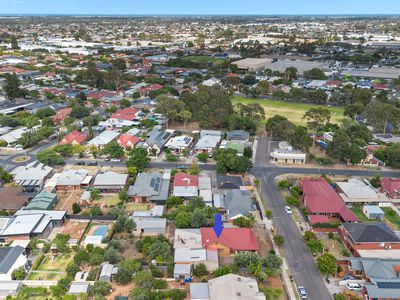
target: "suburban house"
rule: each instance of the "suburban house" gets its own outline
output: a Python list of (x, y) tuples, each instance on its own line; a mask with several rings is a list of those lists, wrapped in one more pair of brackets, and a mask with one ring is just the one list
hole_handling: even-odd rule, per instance
[(221, 140), (221, 136), (219, 135), (205, 135), (200, 137), (196, 144), (194, 149), (197, 154), (202, 153), (206, 153), (211, 154), (215, 152), (216, 151)]
[(199, 196), (202, 197), (203, 201), (207, 204), (205, 205), (212, 207), (213, 205), (213, 196), (212, 191), (211, 178), (209, 177), (199, 177)]
[(381, 184), (381, 192), (385, 193), (389, 199), (393, 200), (397, 200), (400, 199), (400, 176), (399, 178), (395, 178), (385, 177), (386, 178), (381, 178), (380, 182)]
[(195, 197), (199, 195), (198, 187), (199, 185), (199, 177), (195, 175), (191, 175), (184, 173), (178, 173), (174, 175), (173, 188), (173, 194), (174, 196), (183, 197)]
[(218, 250), (218, 255), (226, 257), (231, 255), (231, 254), (243, 251), (257, 251), (259, 250), (256, 238), (253, 229), (247, 228), (224, 228), (219, 238), (216, 235), (213, 228), (200, 228), (202, 240), (202, 245), (204, 249), (211, 250)]
[(23, 193), (21, 188), (17, 187), (4, 187), (0, 188), (0, 210), (5, 211), (10, 211), (14, 212), (18, 210), (22, 207), (26, 205), (28, 201), (27, 195)]
[(57, 124), (58, 124), (62, 123), (65, 118), (69, 117), (72, 111), (72, 109), (71, 107), (67, 107), (62, 109), (61, 109), (57, 111), (53, 117), (53, 121)]
[(93, 187), (98, 189), (102, 192), (107, 192), (109, 193), (118, 192), (125, 188), (127, 184), (128, 178), (128, 174), (120, 174), (113, 172), (107, 172), (103, 173), (99, 173), (95, 178), (93, 185)]
[(345, 268), (349, 271), (349, 274), (357, 279), (364, 280), (367, 281), (362, 284), (362, 293), (365, 299), (376, 299), (395, 300), (400, 299), (400, 259), (366, 258), (352, 257), (345, 260), (345, 264), (341, 266)]
[(117, 142), (122, 148), (127, 149), (133, 149), (140, 141), (140, 139), (136, 136), (129, 134), (125, 134), (122, 134), (118, 137)]
[(75, 130), (70, 133), (64, 136), (60, 142), (59, 144), (64, 145), (68, 144), (75, 145), (79, 145), (84, 143), (87, 139), (87, 135), (81, 132)]
[(0, 280), (2, 281), (13, 280), (12, 275), (13, 271), (22, 267), (28, 272), (28, 262), (24, 247), (18, 246), (13, 247), (0, 247)]
[(350, 204), (359, 203), (365, 204), (369, 203), (372, 204), (376, 204), (384, 202), (388, 203), (390, 201), (384, 193), (378, 193), (372, 186), (368, 185), (359, 179), (355, 178), (352, 178), (345, 182), (338, 182), (336, 183), (339, 196), (341, 197), (346, 204)]
[(133, 198), (136, 203), (147, 203), (164, 204), (168, 197), (169, 193), (170, 176), (170, 172), (166, 172), (162, 174), (156, 171), (149, 173), (145, 173), (143, 172), (138, 175), (135, 181), (134, 185), (130, 186), (128, 190), (128, 194), (130, 198)]
[(338, 231), (344, 244), (354, 256), (363, 256), (361, 251), (364, 250), (368, 251), (375, 250), (383, 250), (390, 252), (389, 250), (400, 250), (400, 239), (385, 223), (381, 222), (379, 223), (345, 223), (340, 226)]
[(36, 195), (35, 196), (24, 209), (27, 210), (53, 210), (55, 206), (57, 203), (57, 194), (55, 193), (50, 193), (43, 190), (43, 191)]
[(103, 262), (101, 266), (101, 271), (99, 277), (99, 281), (111, 282), (112, 276), (115, 275), (118, 271), (118, 267), (116, 267), (113, 265), (107, 262)]
[(232, 140), (231, 141), (227, 140), (223, 140), (220, 145), (219, 148), (220, 149), (232, 149), (236, 151), (238, 156), (243, 156), (244, 150), (248, 144), (248, 143), (244, 141)]
[(327, 181), (323, 178), (316, 179), (304, 178), (300, 183), (300, 186), (303, 192), (303, 205), (309, 213), (308, 217), (311, 224), (319, 223), (342, 222), (357, 222), (358, 220), (354, 213), (345, 205), (343, 201)]
[(146, 148), (149, 154), (159, 155), (163, 149), (168, 140), (172, 137), (172, 132), (165, 131), (157, 127), (155, 127), (151, 132), (149, 136), (145, 142), (140, 145), (145, 148)]
[(170, 139), (168, 141), (165, 145), (165, 148), (169, 149), (173, 152), (177, 153), (181, 153), (184, 151), (188, 151), (190, 148), (193, 142), (193, 138), (185, 135), (181, 135), (183, 136), (179, 136), (173, 137)]
[(127, 108), (126, 108), (118, 110), (114, 113), (111, 116), (112, 119), (116, 119), (123, 120), (132, 121), (136, 120), (140, 121), (140, 119), (139, 117), (141, 113), (141, 111), (135, 108), (129, 107)]
[[(85, 181), (85, 178), (88, 177), (88, 172), (84, 169), (80, 169), (78, 170), (71, 170), (65, 171), (61, 173), (57, 180), (56, 186), (56, 190), (58, 191), (63, 190), (80, 190), (83, 183), (84, 185)], [(91, 181), (92, 176), (89, 176)]]
[(273, 149), (273, 151), (271, 151), (270, 156), (272, 160), (273, 161), (277, 163), (298, 164), (305, 164), (306, 160), (306, 154), (301, 151), (294, 149), (293, 148), (290, 144), (284, 141), (279, 143), (279, 148)]
[(20, 166), (11, 171), (11, 175), (13, 175), (14, 181), (17, 184), (22, 187), (24, 191), (29, 192), (39, 192), (43, 188), (45, 181), (51, 177), (53, 173), (53, 168), (45, 165), (37, 161), (35, 161), (25, 166)]
[(142, 235), (154, 235), (165, 234), (166, 230), (166, 221), (168, 221), (164, 218), (154, 217), (133, 217), (133, 219), (136, 225), (136, 228), (134, 229), (134, 233)]
[(254, 210), (253, 204), (252, 197), (250, 192), (246, 190), (234, 189), (228, 189), (225, 193), (222, 199), (218, 203), (214, 203), (214, 206), (221, 209), (225, 211), (226, 217), (230, 222), (237, 218), (250, 215)]
[(234, 274), (229, 274), (212, 279), (205, 283), (190, 283), (190, 295), (192, 300), (210, 300), (231, 299), (240, 300), (238, 299), (266, 300), (266, 296), (261, 292), (259, 290), (257, 281), (255, 279)]
[(245, 142), (249, 141), (250, 137), (250, 133), (246, 131), (242, 130), (235, 130), (233, 131), (229, 131), (227, 134), (226, 139), (230, 141), (245, 141)]
[(120, 134), (120, 133), (111, 130), (107, 130), (102, 132), (97, 136), (95, 137), (91, 140), (88, 143), (89, 146), (95, 146), (99, 148), (103, 147), (116, 139)]
[[(173, 247), (175, 251), (174, 260), (175, 265), (185, 264), (190, 266), (195, 265), (201, 263), (205, 264), (208, 271), (213, 271), (218, 268), (219, 264), (218, 257), (218, 253), (216, 249), (208, 249), (204, 248), (202, 242), (202, 238), (200, 229), (176, 229), (175, 232), (174, 243)], [(176, 277), (180, 277), (186, 274), (179, 274), (178, 272), (174, 272)]]
[(19, 210), (11, 217), (0, 217), (0, 240), (7, 243), (16, 240), (28, 240), (34, 237), (44, 239), (48, 237), (54, 227), (61, 227), (65, 220), (66, 216), (66, 211), (55, 211), (33, 210)]

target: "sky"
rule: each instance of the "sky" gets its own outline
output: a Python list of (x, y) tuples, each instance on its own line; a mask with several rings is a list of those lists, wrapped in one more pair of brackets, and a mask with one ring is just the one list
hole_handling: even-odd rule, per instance
[(269, 15), (273, 14), (288, 15), (301, 15), (326, 14), (330, 15), (339, 14), (400, 14), (400, 0), (344, 0), (0, 0), (0, 14), (63, 14), (124, 15), (128, 14), (139, 15), (246, 15)]

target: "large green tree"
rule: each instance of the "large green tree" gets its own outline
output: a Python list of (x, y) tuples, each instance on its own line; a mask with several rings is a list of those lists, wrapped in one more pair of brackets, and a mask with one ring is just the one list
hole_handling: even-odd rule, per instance
[(331, 112), (327, 109), (322, 107), (318, 107), (316, 108), (312, 108), (307, 111), (303, 116), (303, 120), (305, 119), (307, 123), (307, 125), (314, 133), (314, 143), (315, 141), (317, 132), (318, 132), (321, 127), (329, 123), (331, 116)]
[(6, 74), (5, 77), (5, 81), (3, 87), (3, 89), (9, 99), (13, 99), (26, 96), (25, 95), (25, 91), (20, 88), (20, 81), (16, 74)]
[(272, 117), (271, 117), (267, 120), (265, 128), (268, 134), (272, 136), (275, 139), (280, 140), (278, 141), (288, 140), (292, 133), (295, 126), (293, 123), (292, 123), (286, 118), (280, 115), (276, 115)]

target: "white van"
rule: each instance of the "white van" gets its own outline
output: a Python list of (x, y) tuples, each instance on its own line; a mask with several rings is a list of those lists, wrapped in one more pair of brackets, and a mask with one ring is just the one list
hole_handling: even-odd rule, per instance
[(362, 286), (358, 283), (354, 283), (350, 282), (346, 284), (346, 286), (347, 290), (352, 291), (360, 291), (362, 290)]

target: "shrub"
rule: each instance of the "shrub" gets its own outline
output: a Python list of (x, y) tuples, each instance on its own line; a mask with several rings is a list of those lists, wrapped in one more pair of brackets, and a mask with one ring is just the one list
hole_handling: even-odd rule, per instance
[(167, 289), (168, 285), (166, 281), (164, 280), (153, 280), (153, 285), (152, 285), (154, 289)]
[(204, 276), (208, 274), (207, 268), (206, 268), (205, 264), (201, 263), (196, 265), (193, 267), (193, 275), (199, 277), (200, 277)]
[(158, 268), (151, 264), (150, 263), (150, 267), (149, 267), (153, 277), (157, 278), (161, 278), (164, 277), (164, 273), (163, 271), (158, 269)]
[(329, 232), (328, 235), (329, 240), (330, 239), (334, 239), (334, 235), (333, 232)]
[(278, 188), (281, 190), (283, 190), (289, 187), (289, 181), (287, 180), (282, 180), (278, 182)]
[(293, 196), (286, 196), (285, 198), (285, 202), (286, 201), (288, 205), (293, 206), (300, 206), (300, 202), (299, 199)]
[(37, 270), (37, 269), (43, 260), (44, 258), (44, 254), (40, 254), (42, 255), (39, 255), (32, 267), (32, 270)]

